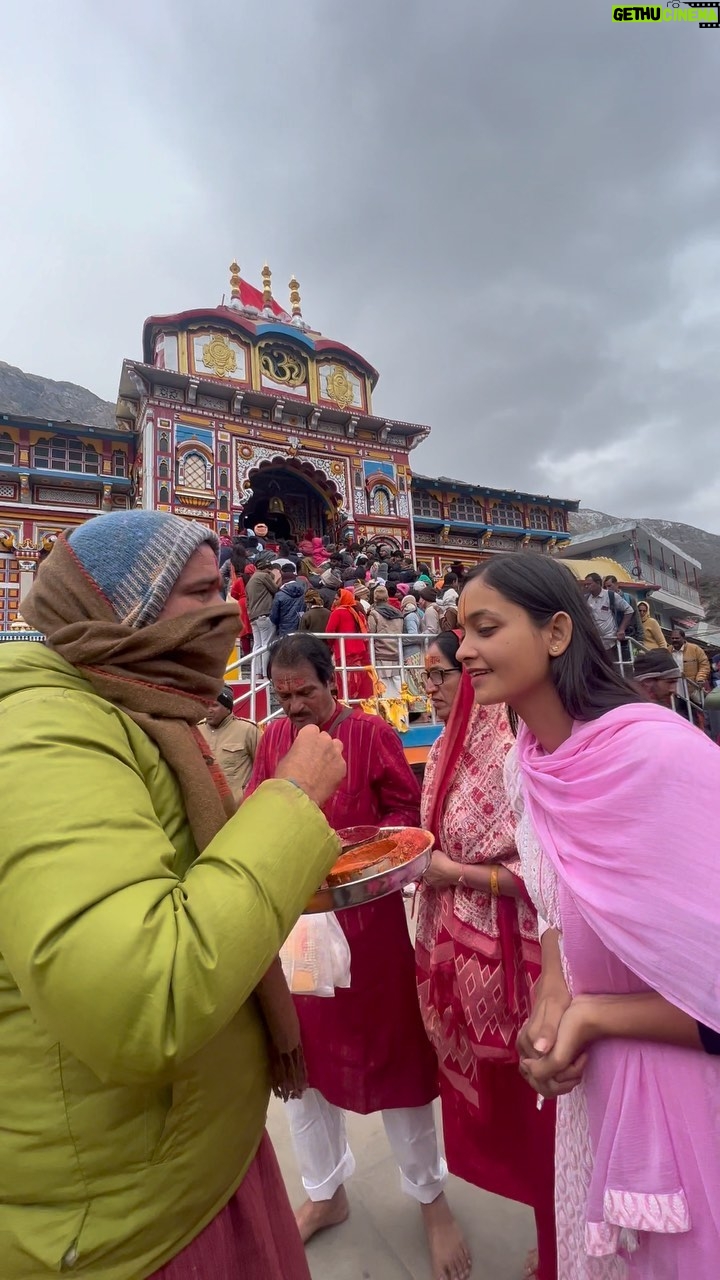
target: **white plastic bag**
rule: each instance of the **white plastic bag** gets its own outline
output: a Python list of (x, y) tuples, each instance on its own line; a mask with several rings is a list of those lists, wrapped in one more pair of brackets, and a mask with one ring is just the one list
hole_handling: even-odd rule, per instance
[(350, 987), (350, 969), (351, 957), (349, 945), (334, 913), (302, 915), (280, 951), (282, 967), (291, 992), (298, 995), (313, 995), (326, 998), (334, 996), (336, 989)]

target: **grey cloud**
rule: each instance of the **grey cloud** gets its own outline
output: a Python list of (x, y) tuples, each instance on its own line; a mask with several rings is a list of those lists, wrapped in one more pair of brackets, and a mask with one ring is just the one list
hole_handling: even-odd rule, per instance
[[(679, 518), (720, 531), (720, 509), (706, 478), (720, 462), (717, 416), (720, 331), (720, 174), (716, 129), (720, 76), (720, 33), (669, 24), (660, 29), (612, 24), (610, 5), (431, 3), (426, 0), (244, 4), (220, 0), (209, 10), (178, 0), (128, 4), (113, 13), (79, 5), (70, 31), (59, 21), (45, 28), (53, 47), (39, 53), (47, 86), (63, 161), (52, 165), (54, 192), (44, 191), (27, 147), (14, 153), (21, 211), (29, 182), (21, 252), (11, 277), (17, 305), (3, 318), (4, 356), (38, 372), (77, 378), (103, 394), (113, 395), (121, 356), (137, 352), (144, 315), (220, 300), (232, 254), (255, 279), (266, 256), (272, 263), (279, 297), (291, 272), (299, 273), (308, 320), (363, 352), (381, 371), (375, 406), (390, 415), (430, 423), (434, 433), (415, 458), (419, 469), (569, 496), (613, 512)], [(62, 257), (56, 280), (48, 285), (48, 322), (40, 325), (23, 295), (22, 280), (49, 236)], [(19, 30), (28, 73), (32, 77), (30, 32)], [(92, 210), (77, 208), (77, 191), (92, 197)], [(100, 304), (103, 324), (87, 324)]]

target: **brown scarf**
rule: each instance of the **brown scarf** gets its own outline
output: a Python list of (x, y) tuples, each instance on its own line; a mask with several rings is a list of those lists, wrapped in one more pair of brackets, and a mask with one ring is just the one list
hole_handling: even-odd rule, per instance
[[(194, 842), (202, 853), (237, 808), (223, 773), (212, 757), (196, 726), (223, 687), (226, 664), (238, 632), (238, 609), (236, 603), (221, 604), (135, 629), (118, 621), (109, 604), (61, 534), (46, 562), (40, 567), (34, 587), (23, 602), (23, 614), (29, 623), (45, 635), (48, 646), (85, 676), (99, 695), (124, 711), (152, 739), (179, 781)], [(307, 1086), (298, 1019), (279, 961), (275, 961), (256, 989), (269, 1032), (273, 1090), (284, 1099), (297, 1095)]]

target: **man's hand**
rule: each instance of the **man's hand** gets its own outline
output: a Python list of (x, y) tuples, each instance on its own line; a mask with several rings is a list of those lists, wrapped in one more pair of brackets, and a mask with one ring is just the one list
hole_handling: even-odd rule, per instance
[(315, 726), (309, 725), (300, 730), (293, 745), (276, 769), (275, 779), (292, 781), (320, 808), (328, 801), (340, 785), (347, 772), (342, 743), (333, 739)]

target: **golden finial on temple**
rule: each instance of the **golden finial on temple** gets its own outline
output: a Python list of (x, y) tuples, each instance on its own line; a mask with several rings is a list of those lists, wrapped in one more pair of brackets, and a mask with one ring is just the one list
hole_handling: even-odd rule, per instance
[(240, 267), (235, 259), (231, 264), (229, 269), (230, 273), (231, 300), (240, 300), (241, 295), (240, 290)]
[(272, 302), (271, 269), (266, 262), (261, 272), (263, 284), (263, 299), (265, 307), (270, 307)]
[(297, 278), (293, 275), (289, 283), (291, 311), (293, 316), (302, 316), (301, 306), (300, 287)]

